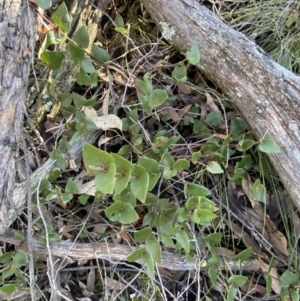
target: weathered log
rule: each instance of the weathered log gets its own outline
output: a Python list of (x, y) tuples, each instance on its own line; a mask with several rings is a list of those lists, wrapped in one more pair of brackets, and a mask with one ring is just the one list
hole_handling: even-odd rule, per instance
[(6, 212), (12, 205), (12, 197), (14, 188), (16, 168), (16, 164), (20, 140), (22, 133), (23, 112), (24, 112), (28, 78), (30, 69), (34, 43), (33, 39), (34, 31), (33, 18), (26, 1), (16, 0), (5, 0), (1, 3), (0, 16), (0, 115), (0, 206), (0, 222), (6, 220)]
[[(20, 139), (23, 129), (23, 112), (25, 105), (29, 72), (34, 51), (34, 36), (35, 20), (33, 12), (26, 1), (18, 1), (6, 0), (1, 5), (0, 16), (0, 130), (0, 233), (4, 232), (15, 219), (26, 200), (26, 191), (27, 181), (20, 183), (15, 183), (16, 168)], [(88, 0), (69, 2), (72, 33), (85, 24), (88, 26), (90, 41), (88, 51), (95, 41), (100, 21), (103, 15), (102, 10), (106, 8), (108, 0), (97, 1), (97, 6), (91, 6)], [(40, 92), (35, 94), (31, 93), (29, 97), (35, 101), (33, 117), (36, 124), (40, 122), (47, 112), (44, 108), (47, 102), (55, 102), (48, 93), (51, 81), (45, 81), (46, 74), (42, 74)], [(47, 75), (56, 81), (59, 89), (64, 92), (70, 91), (75, 82), (75, 75), (71, 71), (71, 60), (64, 60), (64, 66), (57, 71)], [(54, 161), (49, 159), (45, 164), (31, 175), (30, 183), (32, 194), (36, 191), (41, 176), (46, 176), (52, 169)], [(80, 160), (82, 143), (71, 145), (69, 151), (68, 159)], [(84, 140), (92, 144), (99, 135), (99, 131), (94, 131)]]
[[(106, 260), (112, 263), (118, 264), (122, 261), (127, 261), (127, 256), (137, 249), (136, 247), (126, 245), (101, 242), (102, 243), (82, 243), (66, 241), (55, 242), (51, 243), (51, 249), (48, 251), (46, 245), (40, 243), (34, 238), (31, 243), (33, 250), (36, 259), (42, 260), (46, 260), (49, 254), (47, 253), (50, 251), (52, 256), (62, 258), (65, 263), (71, 263), (75, 261), (84, 261), (94, 259)], [(207, 269), (205, 265), (201, 266), (201, 261), (203, 260), (208, 261), (211, 255), (207, 255), (202, 258), (198, 256), (192, 257), (190, 261), (187, 261), (186, 256), (164, 250), (162, 252), (162, 263), (157, 265), (171, 271), (184, 271), (193, 270), (200, 265), (202, 270)], [(238, 270), (242, 267), (243, 271), (255, 271), (260, 270), (260, 266), (258, 258), (251, 258), (241, 264), (241, 265), (228, 255), (223, 261), (220, 261), (219, 269), (224, 270)], [(9, 229), (4, 235), (0, 235), (1, 241), (6, 241), (18, 245), (19, 248), (27, 252), (28, 244), (25, 240), (24, 242), (17, 241), (13, 238), (16, 231)], [(273, 263), (275, 267), (281, 267), (285, 265), (284, 261), (280, 261), (275, 259)], [(136, 261), (143, 264), (142, 260)]]
[(233, 30), (207, 9), (195, 0), (143, 0), (145, 7), (157, 23), (164, 22), (175, 31), (171, 39), (171, 44), (184, 53), (195, 43), (199, 46), (201, 57), (198, 67), (206, 77), (213, 81), (234, 104), (253, 130), (259, 140), (265, 136), (273, 139), (281, 149), (280, 153), (269, 156), (277, 172), (296, 206), (300, 211), (300, 82), (300, 78), (275, 62), (259, 47), (243, 34)]

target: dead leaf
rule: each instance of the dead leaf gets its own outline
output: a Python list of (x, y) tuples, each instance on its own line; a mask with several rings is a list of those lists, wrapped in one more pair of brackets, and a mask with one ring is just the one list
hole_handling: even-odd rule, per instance
[(78, 283), (82, 293), (85, 297), (89, 297), (93, 295), (93, 293), (88, 290), (87, 287), (83, 282), (79, 281), (78, 282)]
[(167, 106), (169, 107), (166, 107), (160, 110), (160, 114), (164, 115), (165, 114), (169, 114), (170, 116), (174, 122), (178, 122), (180, 119), (177, 112), (176, 111), (173, 107)]
[(113, 137), (105, 137), (105, 135), (101, 135), (98, 141), (98, 146), (99, 148), (102, 144), (106, 144), (109, 140), (113, 139)]
[(299, 239), (300, 237), (300, 219), (296, 212), (293, 211), (292, 214), (292, 218), (295, 234), (296, 238)]
[[(261, 206), (259, 202), (251, 197), (251, 192), (253, 184), (245, 179), (242, 179), (242, 186), (244, 191), (251, 203), (253, 209), (261, 221), (261, 225), (256, 226), (260, 232), (267, 240), (275, 250), (288, 257), (289, 253), (287, 247), (287, 240), (283, 233), (279, 231)], [(265, 232), (263, 232), (266, 231), (266, 235)]]
[(91, 268), (89, 272), (87, 278), (87, 283), (86, 287), (88, 291), (93, 292), (94, 292), (95, 288), (95, 269)]
[(115, 128), (121, 130), (122, 130), (122, 121), (117, 115), (111, 114), (100, 116), (97, 115), (96, 111), (92, 108), (85, 107), (84, 110), (84, 112), (85, 116), (92, 120), (99, 129), (106, 130)]
[(218, 107), (215, 103), (212, 97), (209, 93), (206, 92), (205, 95), (206, 95), (207, 103), (206, 101), (207, 107), (208, 107), (210, 112), (218, 112), (220, 111)]
[(231, 259), (235, 256), (235, 252), (226, 248), (222, 247), (218, 247), (214, 248), (216, 249), (216, 254), (220, 256), (224, 256), (228, 258), (232, 258)]
[(265, 225), (267, 233), (268, 231), (269, 237), (269, 241), (270, 243), (277, 251), (286, 256), (289, 256), (289, 252), (287, 248), (287, 244), (288, 245), (286, 237), (284, 236), (282, 232), (281, 233), (267, 215), (266, 217), (266, 223)]
[(183, 107), (183, 108), (178, 110), (178, 115), (180, 121), (189, 111), (192, 106), (192, 104), (189, 104)]
[(249, 295), (253, 295), (258, 293), (259, 294), (266, 295), (267, 293), (267, 288), (259, 284), (250, 282), (250, 280), (248, 279), (245, 284), (245, 285), (241, 287), (241, 290)]
[(230, 222), (229, 222), (225, 220), (225, 222), (232, 230), (236, 235), (241, 238), (246, 247), (252, 247), (253, 254), (259, 255), (261, 252), (261, 250), (258, 244), (253, 237), (252, 237), (237, 224)]
[(93, 196), (95, 195), (95, 193), (97, 190), (94, 183), (94, 180), (90, 180), (92, 181), (87, 182), (84, 184), (77, 184), (78, 192), (79, 195), (84, 194), (90, 195)]
[(122, 225), (121, 231), (117, 234), (118, 238), (122, 238), (124, 242), (125, 241), (126, 241), (128, 245), (132, 245), (133, 243), (133, 241), (131, 237), (130, 238), (130, 234), (129, 236), (124, 229), (124, 228)]
[(207, 114), (207, 107), (206, 103), (205, 103), (201, 101), (200, 106), (201, 112), (200, 121), (204, 122), (206, 118)]
[(272, 267), (271, 267), (260, 258), (259, 259), (259, 263), (263, 273), (264, 273), (265, 276), (268, 275), (271, 277), (272, 281), (272, 287), (273, 291), (277, 294), (280, 294), (281, 290), (281, 287), (279, 279), (279, 275), (276, 268)]
[(186, 84), (182, 82), (178, 82), (177, 86), (178, 88), (178, 94), (186, 94), (188, 95), (192, 93), (192, 91), (190, 87)]
[(113, 279), (109, 277), (106, 277), (105, 280), (105, 287), (107, 287), (109, 289), (118, 291), (123, 290), (126, 288), (126, 285), (119, 281)]

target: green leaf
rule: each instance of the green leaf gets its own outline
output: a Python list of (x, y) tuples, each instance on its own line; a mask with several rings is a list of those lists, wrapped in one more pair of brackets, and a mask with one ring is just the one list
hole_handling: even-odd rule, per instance
[(15, 274), (15, 272), (16, 268), (12, 265), (12, 262), (10, 265), (2, 269), (2, 275), (1, 279), (2, 281), (9, 277), (10, 277)]
[(114, 30), (123, 34), (127, 34), (127, 32), (126, 28), (122, 27), (115, 27)]
[(116, 179), (114, 189), (116, 193), (119, 193), (127, 187), (132, 173), (133, 168), (133, 164), (124, 158), (114, 153), (110, 154), (113, 158), (116, 165)]
[(252, 253), (252, 248), (251, 246), (249, 247), (238, 254), (234, 256), (234, 260), (237, 261), (243, 262), (247, 260), (251, 257)]
[(59, 167), (61, 170), (65, 170), (65, 167), (66, 169), (68, 163), (67, 162), (64, 155), (62, 154), (60, 150), (57, 149), (53, 151), (49, 155), (51, 159), (56, 160), (55, 166)]
[(134, 233), (134, 241), (138, 243), (145, 242), (150, 236), (152, 232), (153, 231), (149, 228), (146, 228), (142, 229)]
[(218, 256), (214, 255), (212, 257), (211, 256), (207, 262), (207, 267), (213, 267), (218, 268), (220, 265), (220, 260)]
[(52, 190), (52, 186), (50, 182), (44, 178), (43, 180), (42, 178), (41, 184), (39, 188), (41, 190), (47, 190), (51, 191)]
[(152, 108), (149, 103), (150, 101), (150, 96), (148, 95), (146, 96), (140, 93), (138, 93), (138, 98), (141, 102), (146, 113), (146, 114), (150, 115), (152, 111)]
[(76, 107), (78, 108), (84, 106), (94, 106), (97, 101), (97, 99), (95, 98), (89, 99), (89, 100), (84, 97), (83, 96), (78, 94), (74, 92), (73, 91), (72, 96), (73, 100)]
[(133, 194), (137, 199), (143, 203), (145, 202), (146, 196), (148, 191), (149, 183), (149, 175), (145, 170), (143, 167), (135, 165), (132, 174), (132, 178), (130, 182), (130, 188)]
[[(209, 135), (211, 134), (211, 130), (209, 130), (209, 128), (203, 123), (199, 120), (197, 119), (195, 119), (193, 125), (193, 133), (196, 134), (196, 135), (200, 133)], [(188, 116), (187, 114), (186, 116)]]
[(149, 158), (144, 157), (140, 156), (137, 164), (140, 166), (144, 167), (147, 172), (149, 175), (149, 185), (148, 190), (150, 191), (153, 189), (161, 175), (159, 164), (154, 160)]
[(68, 10), (64, 1), (61, 4), (53, 14), (52, 13), (51, 19), (52, 19), (54, 24), (64, 33), (68, 33), (70, 31), (71, 25), (70, 18), (69, 20)]
[(210, 222), (216, 218), (217, 218), (216, 214), (215, 214), (209, 210), (205, 209), (196, 209), (194, 212), (193, 219), (194, 217), (194, 222), (201, 225), (210, 225)]
[(199, 63), (200, 61), (200, 53), (198, 45), (195, 43), (194, 43), (189, 51), (187, 51), (186, 56), (190, 64), (195, 65)]
[(89, 195), (81, 195), (79, 198), (79, 200), (80, 204), (85, 205), (86, 205), (87, 202), (89, 198)]
[(62, 173), (60, 169), (58, 168), (54, 168), (51, 173), (47, 176), (47, 180), (50, 182), (53, 182), (58, 179), (58, 178), (61, 174)]
[(115, 193), (113, 196), (113, 200), (116, 201), (120, 201), (125, 202), (131, 204), (135, 209), (136, 205), (136, 198), (132, 193), (129, 188), (130, 187), (125, 187), (127, 188), (123, 190), (119, 193)]
[(25, 239), (25, 237), (21, 234), (17, 232), (15, 232), (14, 235), (14, 239), (17, 241), (24, 241)]
[(218, 274), (216, 273), (216, 269), (214, 268), (209, 268), (208, 273), (210, 279), (213, 285), (216, 285), (217, 283)]
[(221, 167), (218, 162), (215, 161), (211, 161), (207, 167), (207, 169), (210, 173), (215, 174), (217, 174), (224, 173), (223, 169)]
[(178, 171), (173, 169), (174, 159), (169, 153), (164, 153), (161, 159), (160, 163), (165, 167), (163, 170), (163, 177), (166, 179), (168, 179), (176, 175)]
[(77, 43), (77, 45), (84, 49), (88, 47), (89, 45), (89, 33), (86, 26), (84, 25), (78, 29), (74, 34), (73, 36), (73, 40)]
[(206, 119), (205, 121), (212, 126), (216, 127), (220, 125), (222, 121), (222, 116), (220, 111), (215, 111), (217, 112), (212, 112), (208, 114), (207, 113)]
[(249, 170), (252, 166), (252, 156), (250, 155), (246, 155), (242, 160), (240, 163), (240, 167), (244, 168), (245, 170)]
[(237, 287), (241, 287), (245, 285), (245, 284), (248, 279), (248, 277), (240, 275), (234, 275), (232, 276), (228, 279), (228, 283), (231, 284), (232, 284)]
[(268, 273), (265, 277), (266, 281), (266, 288), (268, 295), (270, 295), (272, 291), (272, 278)]
[(93, 45), (91, 53), (94, 58), (101, 64), (104, 64), (111, 60), (109, 53), (104, 49), (95, 45)]
[(193, 210), (197, 209), (200, 203), (200, 197), (196, 196), (194, 196), (190, 197), (186, 202), (185, 205), (188, 210)]
[(56, 33), (52, 31), (48, 31), (46, 34), (46, 36), (43, 43), (42, 42), (42, 47), (40, 49), (38, 55), (39, 60), (40, 58), (41, 53), (47, 50), (50, 45), (55, 45), (61, 43), (60, 39), (59, 38), (59, 34)]
[(90, 86), (93, 87), (97, 87), (98, 85), (98, 72), (94, 72), (90, 74), (90, 79), (91, 81)]
[(8, 252), (4, 253), (4, 254), (0, 256), (0, 263), (3, 263), (11, 259), (13, 255), (13, 252)]
[(293, 289), (290, 289), (289, 292), (290, 297), (291, 295), (291, 300), (294, 301), (298, 301), (300, 300), (300, 296), (297, 290)]
[(131, 152), (131, 147), (128, 145), (123, 145), (118, 152), (119, 155), (124, 157), (130, 154)]
[(279, 153), (280, 151), (279, 147), (277, 145), (272, 139), (268, 138), (265, 138), (260, 141), (258, 148), (261, 152), (272, 154), (273, 153)]
[(250, 192), (251, 197), (256, 200), (265, 204), (266, 204), (266, 189), (264, 185), (260, 183), (260, 179), (257, 179), (253, 185), (253, 186)]
[(71, 194), (66, 193), (62, 193), (60, 196), (62, 201), (63, 201), (64, 204), (66, 204), (73, 199), (73, 195)]
[(138, 249), (134, 251), (130, 254), (129, 254), (127, 258), (128, 262), (134, 262), (140, 259), (141, 259), (142, 254), (146, 251), (146, 248), (141, 248), (139, 249)]
[(40, 58), (44, 64), (45, 63), (51, 70), (57, 70), (61, 65), (62, 61), (64, 57), (64, 53), (63, 52), (49, 51), (45, 51), (41, 53)]
[(70, 53), (74, 63), (76, 64), (84, 58), (84, 51), (82, 49), (75, 45), (71, 43), (69, 43), (68, 46)]
[(57, 96), (57, 97), (62, 103), (64, 107), (66, 107), (70, 106), (73, 100), (72, 95), (71, 93), (62, 93)]
[(52, 3), (52, 1), (50, 0), (36, 0), (36, 4), (41, 8), (45, 10), (49, 9), (51, 7)]
[[(60, 236), (58, 236), (60, 235), (56, 233), (52, 233), (48, 235), (48, 238), (49, 242), (56, 242), (61, 240)], [(39, 243), (46, 244), (47, 241), (45, 236), (43, 236), (39, 239)]]
[(245, 131), (248, 127), (245, 121), (239, 117), (233, 117), (231, 120), (230, 124), (230, 128), (232, 136), (235, 139), (237, 139), (239, 135)]
[(174, 169), (178, 172), (189, 168), (190, 164), (190, 162), (188, 160), (184, 159), (178, 159), (173, 165), (173, 169)]
[[(90, 86), (91, 84), (91, 80), (88, 74), (87, 74), (81, 67), (79, 71), (76, 75), (76, 82), (80, 85)], [(84, 103), (80, 105), (79, 104), (75, 104), (77, 108), (78, 107), (86, 104)], [(85, 101), (86, 99), (83, 97), (80, 98)]]
[(237, 146), (237, 150), (243, 152), (249, 149), (254, 145), (256, 144), (256, 142), (252, 140), (248, 139), (244, 139), (240, 141)]
[(19, 266), (27, 264), (29, 262), (27, 254), (22, 250), (20, 249), (18, 249), (15, 254), (14, 257), (18, 262), (21, 265)]
[(112, 194), (114, 189), (116, 174), (116, 165), (113, 163), (109, 163), (104, 165), (103, 166), (103, 170), (99, 172), (95, 178), (95, 185), (98, 191), (108, 194)]
[(91, 60), (89, 59), (91, 58), (85, 57), (81, 60), (80, 65), (81, 67), (86, 73), (90, 74), (96, 72), (96, 71)]
[[(140, 80), (138, 83), (139, 87), (145, 96), (146, 95), (150, 95), (150, 94), (153, 89), (152, 85), (150, 80), (146, 80), (144, 81)], [(134, 119), (135, 121), (137, 120), (135, 119)]]
[(167, 247), (174, 248), (175, 250), (175, 245), (171, 236), (163, 233), (160, 233), (160, 238), (163, 245)]
[(152, 234), (147, 240), (145, 246), (146, 246), (146, 250), (150, 253), (152, 257), (156, 262), (160, 264), (162, 259), (161, 256), (161, 247), (156, 237)]
[(112, 156), (106, 152), (99, 149), (87, 143), (85, 143), (83, 147), (83, 161), (86, 169), (90, 174), (95, 175), (102, 171), (104, 166), (110, 163), (114, 163), (114, 160)]
[(183, 230), (181, 230), (175, 234), (175, 237), (180, 246), (188, 253), (189, 253), (190, 249), (189, 239), (187, 233)]
[(225, 300), (230, 301), (236, 300), (235, 299), (235, 298), (237, 294), (237, 288), (233, 287), (232, 287), (228, 290), (227, 295), (227, 299)]
[(5, 284), (1, 286), (0, 287), (0, 292), (1, 290), (4, 294), (9, 295), (13, 293), (19, 286), (19, 285), (15, 283), (16, 284)]
[(106, 215), (110, 220), (114, 222), (118, 222), (122, 224), (129, 224), (134, 222), (138, 220), (139, 216), (138, 215), (134, 209), (130, 204), (119, 201), (113, 204), (104, 211)]
[(61, 240), (60, 236), (58, 235), (60, 234), (55, 233), (51, 233), (52, 234), (49, 234), (48, 238), (50, 243), (51, 242), (56, 242)]
[(151, 91), (149, 100), (149, 104), (152, 108), (157, 107), (161, 105), (167, 100), (168, 96), (166, 92), (167, 91), (165, 91), (161, 89), (155, 89)]
[(299, 284), (299, 275), (291, 272), (288, 270), (286, 270), (280, 277), (280, 283), (281, 287), (285, 288), (289, 288), (287, 287), (297, 284)]
[(46, 197), (46, 201), (50, 201), (58, 197), (58, 193), (48, 193)]
[(15, 272), (15, 274), (26, 288), (27, 285), (28, 283), (27, 277), (18, 269), (16, 269)]
[(141, 258), (145, 263), (146, 265), (146, 270), (149, 277), (153, 278), (155, 277), (154, 266), (154, 262), (152, 257), (150, 253), (146, 250), (142, 253)]
[(186, 82), (187, 80), (187, 70), (185, 65), (184, 62), (179, 62), (175, 68), (174, 69), (172, 73), (172, 78), (176, 80), (177, 81)]
[(205, 242), (209, 243), (211, 245), (216, 245), (220, 243), (222, 238), (222, 234), (220, 233), (212, 233), (210, 234), (204, 238)]
[(78, 192), (78, 190), (76, 182), (70, 178), (69, 177), (65, 190), (66, 193), (77, 194)]
[(185, 184), (184, 191), (185, 195), (198, 196), (203, 196), (205, 197), (211, 194), (210, 190), (203, 186), (194, 183), (190, 183), (186, 185)]
[(121, 15), (119, 14), (117, 14), (115, 18), (115, 22), (118, 28), (119, 27), (124, 27), (124, 21)]

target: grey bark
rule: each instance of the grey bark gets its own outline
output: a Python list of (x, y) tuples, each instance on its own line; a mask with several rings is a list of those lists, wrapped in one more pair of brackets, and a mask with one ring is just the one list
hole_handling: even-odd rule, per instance
[[(0, 5), (0, 121), (0, 234), (4, 232), (16, 218), (26, 202), (26, 187), (27, 181), (20, 183), (15, 183), (16, 167), (18, 160), (18, 147), (23, 129), (23, 112), (25, 105), (29, 72), (34, 51), (35, 20), (33, 12), (29, 15), (28, 2), (19, 0), (4, 0)], [(88, 28), (90, 39), (89, 50), (93, 44), (97, 36), (99, 24), (103, 15), (102, 10), (108, 5), (108, 0), (97, 1), (93, 4), (87, 0), (69, 2), (72, 33), (85, 24)], [(43, 109), (44, 103), (52, 100), (45, 96), (49, 94), (49, 83), (45, 80), (46, 74), (42, 74), (41, 82), (46, 84), (40, 87), (40, 93), (30, 94), (30, 99), (35, 99), (36, 104), (34, 108), (36, 124), (40, 122), (41, 115), (46, 113)], [(75, 82), (74, 75), (70, 70), (71, 65), (66, 65), (59, 71), (48, 75), (59, 83), (65, 83), (60, 89), (65, 92), (64, 88), (70, 91)], [(30, 180), (32, 193), (36, 192), (40, 178), (48, 174), (52, 169), (54, 161), (49, 159), (44, 165), (32, 174)], [(68, 159), (80, 160), (82, 143), (71, 145), (68, 154)], [(84, 140), (92, 144), (99, 135), (99, 131), (94, 131)]]
[(0, 5), (0, 103), (0, 185), (0, 223), (6, 219), (6, 211), (13, 205), (12, 201), (12, 197), (14, 189), (16, 169), (19, 145), (22, 132), (23, 112), (24, 112), (28, 78), (33, 51), (33, 42), (34, 28), (33, 19), (29, 11), (27, 2), (19, 0), (4, 0)]
[(300, 82), (300, 78), (273, 61), (263, 50), (241, 33), (235, 31), (221, 21), (219, 17), (213, 14), (195, 0), (143, 0), (145, 7), (157, 23), (165, 22), (176, 32), (171, 39), (171, 44), (184, 53), (195, 43), (200, 47), (201, 60), (197, 67), (222, 90), (232, 101), (259, 139), (265, 136), (274, 140), (281, 149), (280, 153), (269, 156), (277, 172), (296, 206), (300, 211)]
[[(62, 266), (67, 263), (71, 263), (75, 261), (83, 261), (93, 259), (97, 259), (106, 260), (112, 263), (119, 263), (122, 261), (127, 261), (127, 256), (137, 249), (133, 246), (108, 243), (80, 243), (65, 241), (51, 243), (51, 255), (63, 259), (64, 263)], [(195, 270), (196, 267), (201, 265), (202, 260), (209, 261), (210, 255), (200, 258), (197, 256), (191, 258), (191, 261), (187, 261), (185, 256), (164, 250), (162, 252), (162, 263), (157, 265), (171, 271), (178, 271)], [(255, 271), (260, 270), (259, 260), (256, 258), (251, 258), (240, 265), (232, 258), (224, 256), (227, 258), (220, 262), (219, 268), (222, 270), (240, 270), (241, 267), (243, 271)], [(45, 245), (39, 243), (35, 238), (32, 242), (33, 251), (36, 259), (42, 260), (46, 260), (48, 255), (48, 251)], [(8, 233), (8, 237), (4, 236), (0, 236), (0, 238), (4, 241), (8, 240), (9, 242), (14, 243), (14, 241)], [(274, 260), (274, 266), (279, 267), (285, 265), (284, 261)], [(25, 251), (27, 250), (27, 243), (23, 242), (18, 246)], [(204, 270), (206, 269), (205, 265), (200, 269)], [(136, 261), (143, 264), (142, 260)], [(15, 232), (11, 232), (12, 235)], [(15, 242), (18, 244), (21, 242)]]

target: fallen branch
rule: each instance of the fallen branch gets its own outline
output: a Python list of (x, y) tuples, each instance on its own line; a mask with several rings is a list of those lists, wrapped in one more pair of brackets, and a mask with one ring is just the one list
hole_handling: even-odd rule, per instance
[(300, 78), (276, 63), (259, 47), (245, 36), (229, 27), (202, 5), (195, 0), (143, 0), (145, 7), (157, 23), (164, 22), (174, 31), (171, 40), (171, 44), (181, 51), (186, 52), (195, 42), (198, 46), (201, 54), (201, 60), (198, 66), (205, 76), (211, 80), (231, 99), (259, 139), (265, 136), (273, 139), (281, 149), (280, 153), (269, 156), (277, 172), (288, 191), (295, 205), (300, 209), (300, 121)]
[[(75, 261), (84, 261), (92, 259), (97, 259), (106, 260), (112, 263), (117, 264), (123, 261), (127, 261), (127, 256), (138, 248), (133, 247), (133, 246), (108, 243), (79, 243), (67, 241), (61, 241), (59, 242), (51, 243), (51, 255), (60, 258), (62, 258), (65, 263), (71, 263)], [(196, 256), (192, 257), (191, 262), (187, 262), (186, 257), (183, 255), (163, 250), (162, 253), (162, 263), (158, 266), (170, 270), (185, 270), (187, 271), (199, 268), (202, 270), (206, 269), (205, 265), (202, 266), (203, 261), (209, 260), (210, 256), (206, 256), (202, 258)], [(246, 261), (240, 264), (229, 257), (222, 255), (220, 258), (220, 263), (219, 268), (222, 270), (240, 270), (241, 267), (243, 271), (255, 271), (260, 270), (259, 260), (255, 258)], [(9, 229), (2, 235), (0, 235), (0, 240), (7, 243), (14, 244), (26, 251), (27, 249), (27, 241), (21, 242), (14, 239), (14, 235), (17, 231)], [(36, 259), (43, 260), (47, 260), (48, 252), (46, 247), (44, 244), (40, 244), (37, 239), (32, 239), (32, 248)], [(281, 267), (287, 265), (283, 262), (276, 259), (272, 262), (274, 267)]]

